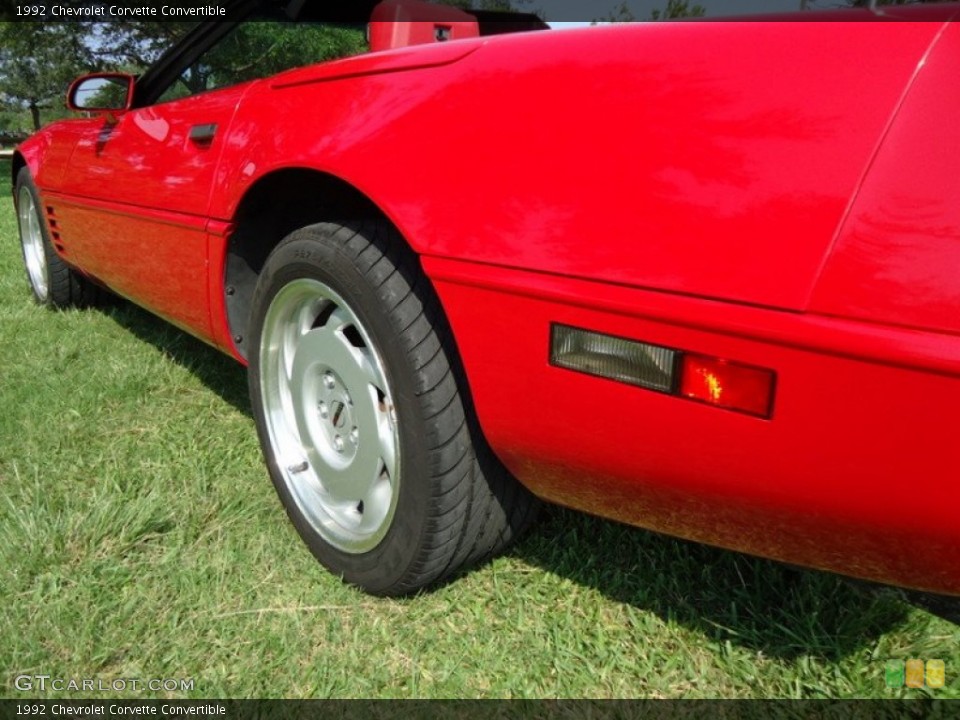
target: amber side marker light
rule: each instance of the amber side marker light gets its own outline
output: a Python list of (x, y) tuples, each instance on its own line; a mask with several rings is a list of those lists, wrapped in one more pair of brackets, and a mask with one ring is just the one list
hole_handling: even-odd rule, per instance
[(634, 385), (725, 409), (765, 418), (771, 418), (776, 375), (772, 370), (746, 365), (725, 359), (693, 353), (562, 325), (554, 324), (551, 328), (550, 363), (555, 366)]
[(766, 418), (771, 417), (775, 380), (775, 374), (771, 370), (744, 365), (723, 359), (694, 354), (683, 354), (679, 394), (683, 397), (719, 407)]

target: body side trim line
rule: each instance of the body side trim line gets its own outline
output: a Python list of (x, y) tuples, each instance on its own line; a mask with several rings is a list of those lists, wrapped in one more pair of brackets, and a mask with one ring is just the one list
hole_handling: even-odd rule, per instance
[(421, 263), (432, 281), (478, 287), (539, 300), (592, 309), (747, 339), (879, 364), (918, 370), (960, 378), (960, 337), (818, 315), (787, 312), (654, 291), (428, 256), (424, 256)]
[(120, 216), (134, 218), (188, 229), (201, 232), (206, 232), (209, 220), (204, 216), (180, 213), (127, 204), (122, 204), (74, 195), (69, 195), (53, 191), (48, 191), (44, 193), (45, 200), (78, 208), (98, 211)]
[(424, 52), (424, 46), (412, 46), (413, 50), (407, 53), (402, 50), (387, 51), (382, 54), (361, 55), (339, 61), (317, 65), (306, 71), (299, 68), (279, 76), (268, 82), (271, 90), (287, 89), (312, 84), (409, 71), (443, 67), (456, 63), (473, 54), (485, 43), (479, 42), (464, 47), (440, 46), (442, 50)]

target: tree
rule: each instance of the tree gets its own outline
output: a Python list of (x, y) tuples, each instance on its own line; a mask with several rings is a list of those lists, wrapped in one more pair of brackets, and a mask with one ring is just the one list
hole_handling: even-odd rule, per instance
[(695, 17), (703, 17), (705, 14), (705, 8), (699, 4), (695, 4), (691, 7), (688, 0), (668, 0), (666, 7), (662, 10), (656, 9), (652, 11), (650, 19), (654, 21)]
[(0, 101), (7, 108), (13, 110), (25, 108), (29, 110), (34, 130), (42, 126), (41, 112), (48, 115), (59, 115), (70, 83), (79, 75), (99, 70), (119, 70), (134, 73), (141, 72), (190, 27), (193, 23), (125, 22), (107, 23), (83, 22), (0, 22)]
[(41, 127), (41, 110), (63, 103), (66, 91), (71, 81), (91, 67), (91, 56), (81, 39), (78, 25), (66, 23), (0, 23), (0, 98), (5, 106), (29, 109), (34, 129)]
[[(166, 50), (196, 24), (191, 22), (159, 22), (128, 20), (115, 20), (108, 22), (0, 22), (0, 108), (19, 113), (28, 109), (34, 129), (40, 129), (43, 120), (62, 115), (63, 99), (71, 81), (86, 72), (115, 70), (135, 74), (142, 73)], [(187, 71), (165, 99), (191, 94), (232, 82), (237, 82), (295, 66), (355, 54), (366, 49), (362, 30), (334, 26), (303, 28), (294, 33), (284, 32), (277, 24), (266, 22), (242, 25), (222, 46)], [(449, 4), (463, 7), (472, 5), (485, 10), (509, 10), (515, 5), (529, 4), (532, 0), (443, 0)]]
[[(193, 27), (196, 23), (135, 21), (94, 22), (0, 23), (0, 103), (8, 109), (29, 109), (34, 130), (42, 126), (41, 114), (58, 115), (54, 108), (62, 107), (66, 91), (73, 79), (86, 72), (115, 70), (136, 74), (142, 73), (165, 51)], [(183, 75), (177, 94), (186, 95), (231, 82), (238, 82), (309, 62), (315, 62), (361, 52), (365, 43), (362, 31), (335, 27), (305, 27), (294, 33), (283, 31), (277, 23), (251, 23), (239, 27), (205, 63), (197, 63)]]
[(636, 18), (626, 1), (624, 0), (605, 17), (601, 19), (595, 19), (591, 22), (594, 26), (601, 22), (608, 23), (614, 23), (635, 22)]
[(106, 23), (86, 23), (87, 29), (85, 39), (99, 69), (115, 69), (137, 74), (143, 72), (167, 50), (195, 26), (195, 22), (160, 22), (128, 20), (117, 20)]
[(515, 5), (529, 4), (533, 0), (439, 0), (440, 3), (460, 8), (466, 10), (472, 9), (490, 11), (508, 11), (517, 9)]
[(293, 28), (287, 23), (268, 22), (242, 24), (209, 52), (188, 68), (181, 76), (178, 83), (165, 94), (163, 99), (168, 100), (215, 88), (263, 77), (305, 64), (316, 63), (358, 54), (368, 49), (364, 32), (355, 28), (332, 25), (304, 25)]
[[(701, 17), (705, 15), (705, 8), (697, 3), (690, 7), (689, 0), (668, 0), (666, 7), (662, 9), (654, 9), (648, 20), (655, 21), (693, 17)], [(635, 22), (637, 19), (627, 2), (624, 0), (604, 18), (594, 20), (592, 24), (605, 23), (612, 23)]]

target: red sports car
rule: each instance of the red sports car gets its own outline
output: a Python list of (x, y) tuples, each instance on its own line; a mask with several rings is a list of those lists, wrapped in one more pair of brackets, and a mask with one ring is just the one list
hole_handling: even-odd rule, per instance
[[(204, 22), (139, 78), (115, 73), (85, 76), (71, 87), (68, 104), (81, 115), (50, 125), (19, 146), (12, 166), (26, 273), (37, 301), (55, 307), (94, 302), (104, 288), (139, 304), (247, 364), (255, 419), (270, 475), (293, 523), (319, 561), (348, 581), (376, 594), (409, 594), (503, 548), (530, 523), (540, 498), (650, 529), (781, 560), (925, 590), (960, 595), (960, 132), (960, 32), (958, 4), (841, 12), (828, 21), (648, 23), (548, 32), (536, 18), (444, 10), (408, 0), (350, 4), (365, 17), (310, 17), (320, 3), (232, 2), (228, 22)], [(345, 28), (368, 51), (321, 62), (331, 23), (373, 18), (366, 33)]]

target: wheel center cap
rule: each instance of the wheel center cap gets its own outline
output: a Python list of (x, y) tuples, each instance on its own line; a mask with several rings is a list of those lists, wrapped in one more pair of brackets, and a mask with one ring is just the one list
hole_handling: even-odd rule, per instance
[(318, 447), (332, 463), (352, 462), (357, 453), (359, 441), (359, 430), (356, 425), (355, 410), (351, 396), (341, 378), (333, 369), (328, 367), (320, 371), (319, 383), (315, 386), (319, 419), (318, 434), (313, 437), (319, 443)]

